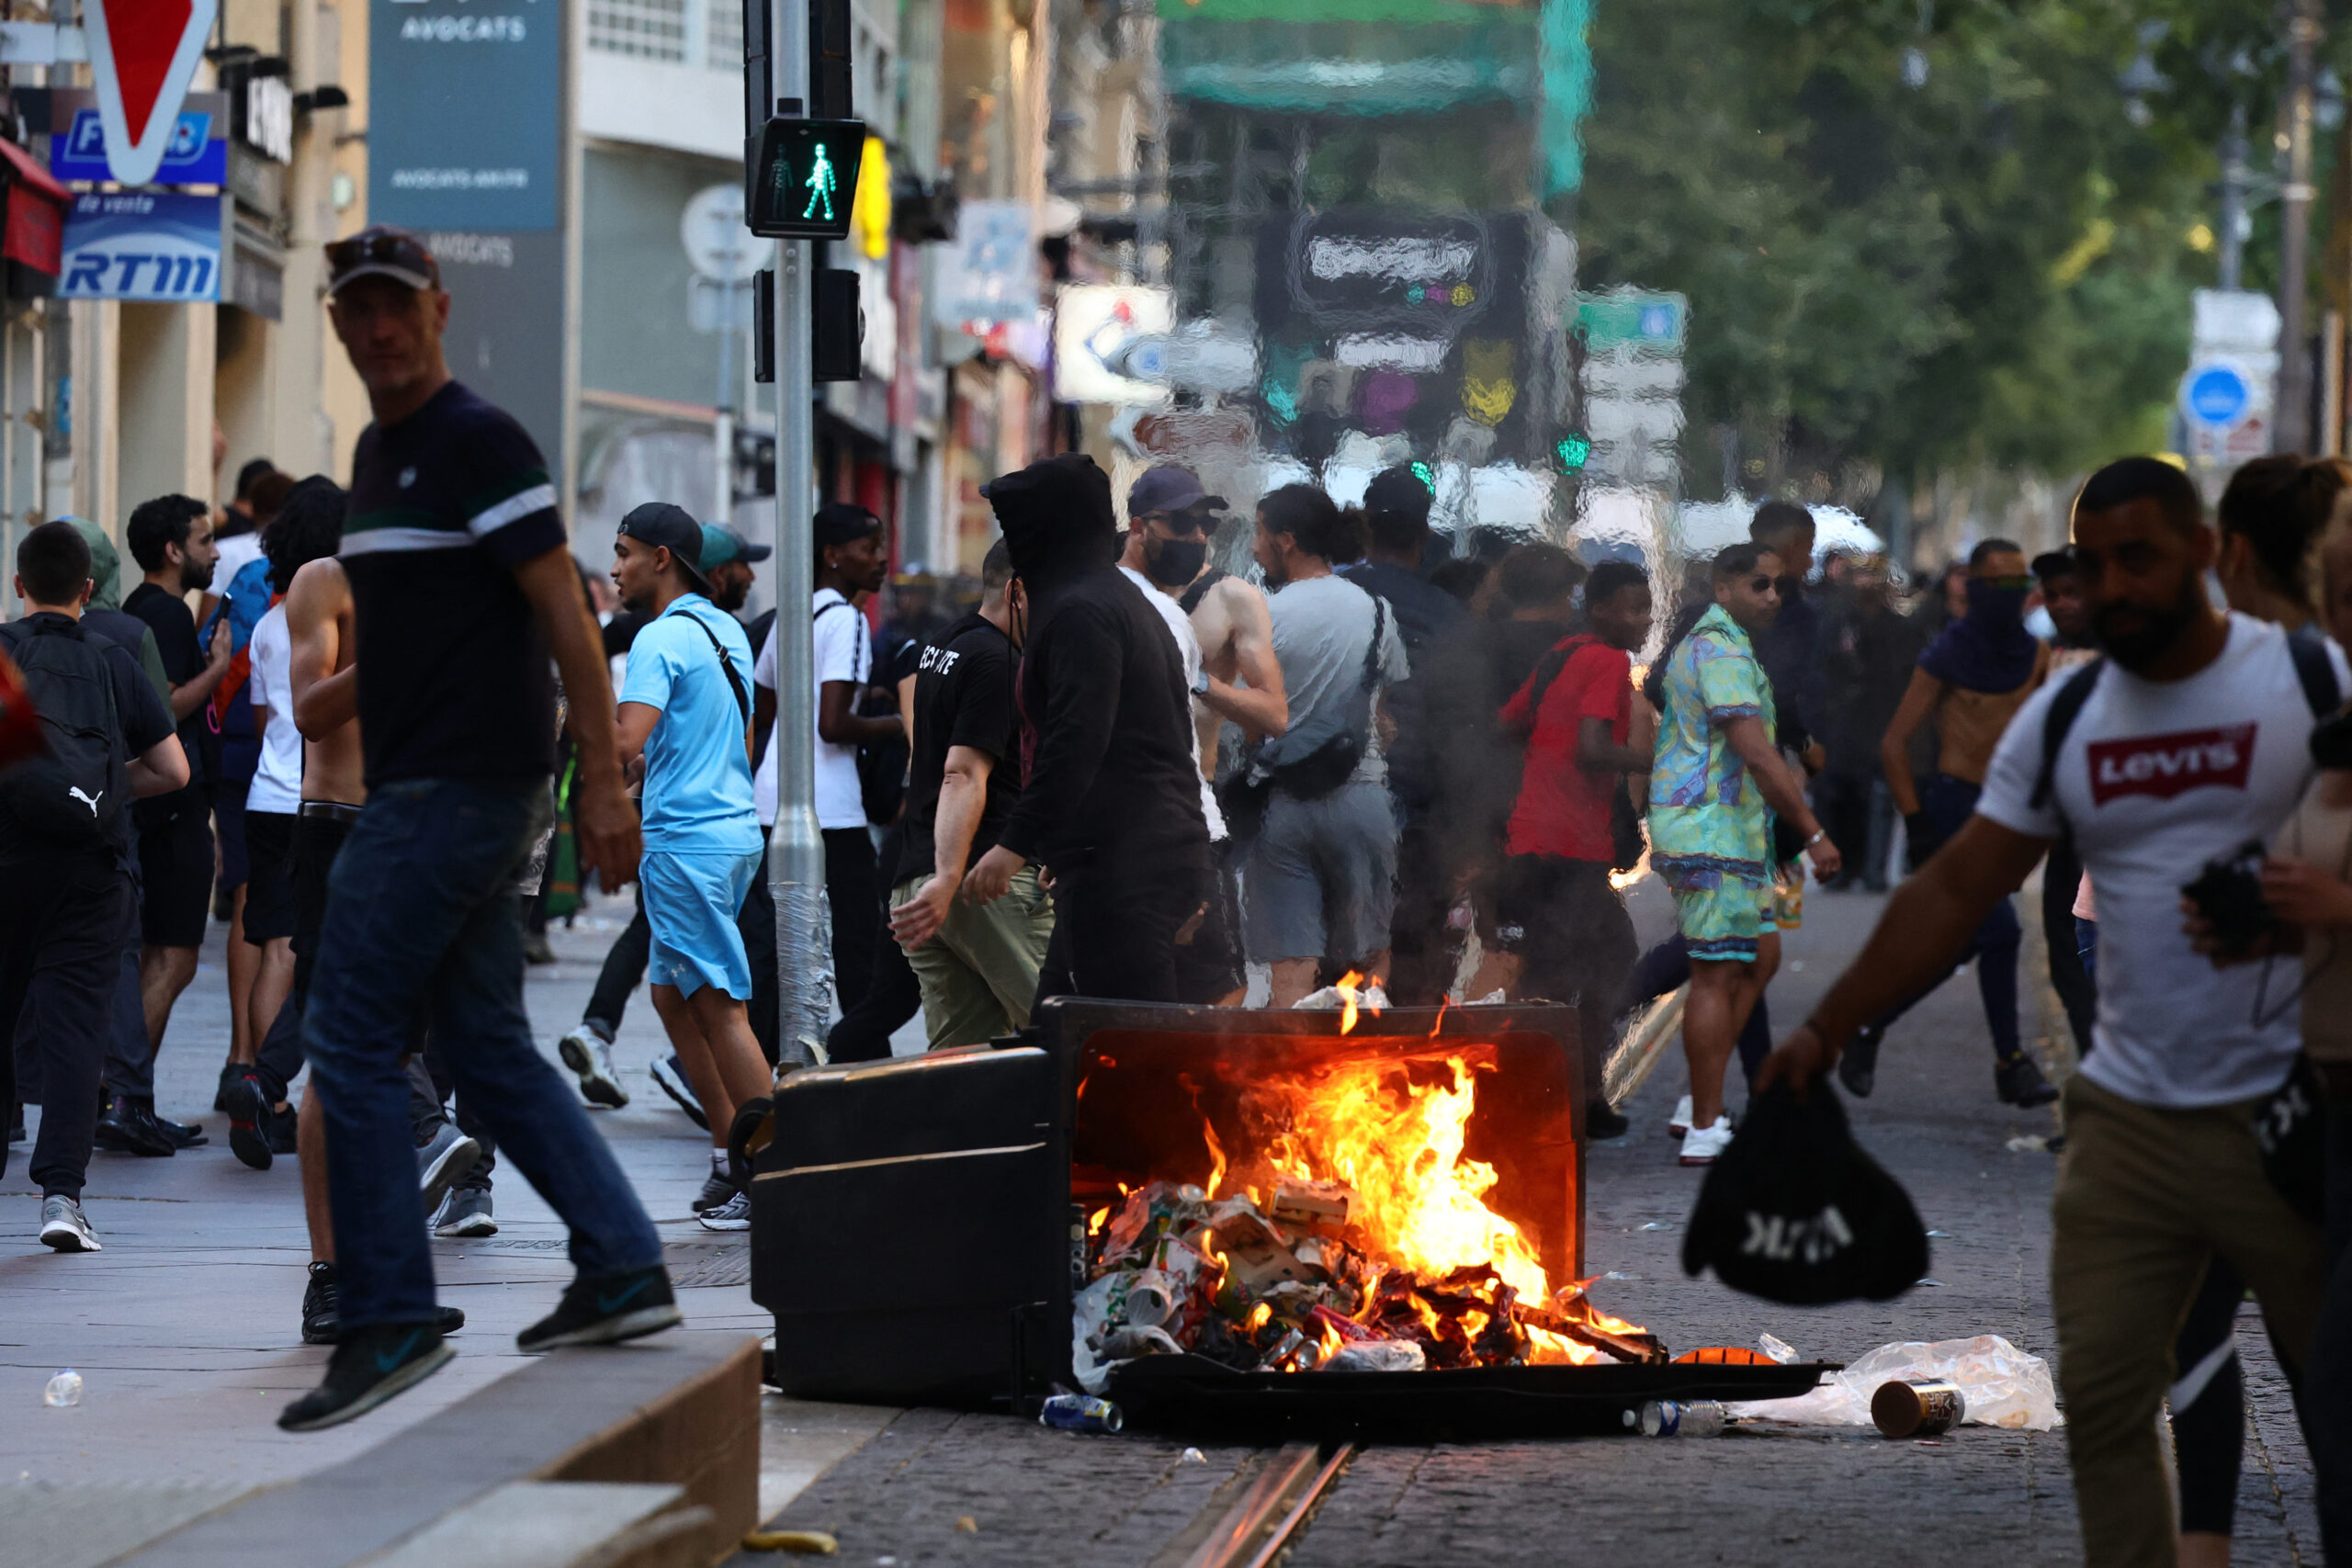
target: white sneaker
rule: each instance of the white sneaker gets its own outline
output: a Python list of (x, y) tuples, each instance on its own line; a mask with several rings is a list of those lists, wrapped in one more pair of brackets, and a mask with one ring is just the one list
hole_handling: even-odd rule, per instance
[(591, 1104), (614, 1109), (625, 1108), (630, 1101), (612, 1065), (609, 1044), (583, 1022), (562, 1037), (559, 1043), (559, 1053), (565, 1065), (576, 1074), (583, 1099)]
[(1681, 1137), (1690, 1131), (1693, 1114), (1692, 1096), (1685, 1094), (1679, 1099), (1668, 1121), (1667, 1131), (1669, 1136)]
[(78, 1201), (60, 1194), (51, 1194), (43, 1200), (40, 1237), (43, 1244), (61, 1253), (93, 1252), (103, 1250)]
[(748, 1230), (751, 1221), (748, 1188), (738, 1190), (724, 1203), (700, 1213), (696, 1218), (703, 1227), (717, 1232), (733, 1232)]
[(1704, 1128), (1691, 1127), (1684, 1134), (1679, 1162), (1684, 1167), (1710, 1165), (1727, 1149), (1734, 1136), (1733, 1123), (1728, 1114), (1720, 1114), (1712, 1125)]

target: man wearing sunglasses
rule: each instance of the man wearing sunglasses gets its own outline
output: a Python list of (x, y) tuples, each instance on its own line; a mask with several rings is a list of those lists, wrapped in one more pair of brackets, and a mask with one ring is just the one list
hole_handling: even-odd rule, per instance
[[(1880, 747), (1881, 760), (1895, 807), (1905, 819), (1909, 865), (1915, 871), (1972, 817), (1996, 749), (2011, 718), (2049, 676), (2052, 650), (2024, 626), (2024, 604), (2034, 581), (2020, 546), (1991, 538), (1977, 545), (1970, 556), (1966, 613), (1945, 629), (1922, 655)], [(2018, 1008), (2018, 965), (2022, 930), (2010, 900), (2003, 897), (1984, 919), (1959, 964), (1976, 959), (1978, 985), (1996, 1055), (1995, 1085), (2000, 1100), (2027, 1110), (2052, 1102), (2059, 1095), (2022, 1047)], [(1858, 1097), (1872, 1092), (1878, 1047), (1887, 1029), (1928, 993), (1924, 992), (1859, 1032), (1839, 1063), (1840, 1081)], [(1908, 750), (1913, 735), (1932, 714), (1939, 741), (1937, 770), (1922, 789), (1914, 778)]]
[(1839, 853), (1808, 807), (1800, 781), (1776, 748), (1777, 702), (1753, 641), (1779, 614), (1782, 558), (1759, 544), (1725, 548), (1712, 563), (1710, 605), (1666, 660), (1661, 721), (1651, 768), (1648, 821), (1652, 865), (1671, 893), (1691, 971), (1683, 1030), (1692, 1109), (1679, 1156), (1683, 1166), (1708, 1166), (1730, 1145), (1733, 1129), (1723, 1104), (1724, 1073), (1748, 1017), (1780, 964), (1773, 819), (1776, 813), (1793, 829), (1817, 878), (1827, 879), (1840, 868)]
[(368, 395), (373, 421), (357, 442), (341, 553), (354, 604), (356, 696), (367, 803), (334, 861), (303, 1037), (323, 1110), (340, 1292), (341, 1337), (319, 1388), (286, 1407), (280, 1426), (308, 1431), (351, 1419), (420, 1382), (450, 1359), (436, 1325), (432, 1259), (418, 1201), (404, 1057), (418, 1014), (500, 1147), (567, 1223), (578, 1273), (553, 1314), (517, 1337), (524, 1352), (629, 1338), (679, 1321), (655, 1230), (605, 1142), (592, 1129), (574, 1092), (536, 1047), (523, 1000), (523, 938), (517, 885), (549, 819), (559, 671), (580, 761), (574, 808), (581, 870), (601, 869), (608, 891), (637, 875), (640, 827), (623, 786), (611, 681), (543, 458), (518, 423), (451, 378), (441, 343), (452, 306), (433, 255), (413, 234), (377, 226), (327, 246), (329, 315)]

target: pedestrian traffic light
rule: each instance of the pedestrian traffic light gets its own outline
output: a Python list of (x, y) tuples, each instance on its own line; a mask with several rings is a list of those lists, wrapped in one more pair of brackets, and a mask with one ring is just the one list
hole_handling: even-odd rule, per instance
[(1590, 457), (1592, 444), (1589, 438), (1580, 434), (1570, 433), (1559, 440), (1555, 449), (1564, 470), (1572, 473), (1581, 471)]
[(748, 142), (746, 178), (746, 222), (752, 232), (764, 237), (839, 240), (847, 237), (866, 132), (862, 121), (771, 118)]

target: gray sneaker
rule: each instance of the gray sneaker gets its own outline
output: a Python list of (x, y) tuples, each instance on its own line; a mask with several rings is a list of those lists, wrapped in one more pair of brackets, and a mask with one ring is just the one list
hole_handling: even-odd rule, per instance
[(451, 1191), (433, 1221), (432, 1229), (435, 1236), (457, 1238), (485, 1237), (497, 1234), (498, 1226), (492, 1215), (492, 1193), (481, 1188), (461, 1188)]
[(103, 1250), (77, 1200), (60, 1194), (51, 1194), (43, 1200), (40, 1237), (43, 1244), (61, 1253), (94, 1252)]
[(416, 1149), (423, 1206), (428, 1216), (437, 1210), (449, 1190), (479, 1164), (481, 1146), (477, 1141), (461, 1134), (453, 1123), (445, 1122), (429, 1142)]
[(611, 1061), (610, 1045), (584, 1022), (563, 1036), (559, 1043), (559, 1053), (565, 1065), (577, 1076), (581, 1091), (588, 1103), (613, 1109), (626, 1108), (629, 1101)]

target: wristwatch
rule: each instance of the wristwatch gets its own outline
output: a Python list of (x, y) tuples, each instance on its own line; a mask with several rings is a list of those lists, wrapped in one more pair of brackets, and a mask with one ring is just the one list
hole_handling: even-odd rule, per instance
[(1804, 840), (1803, 847), (1808, 849), (1824, 841), (1826, 838), (1826, 829), (1817, 828), (1815, 833)]
[(1210, 679), (1206, 671), (1204, 670), (1194, 677), (1190, 689), (1193, 696), (1204, 699), (1210, 691)]

